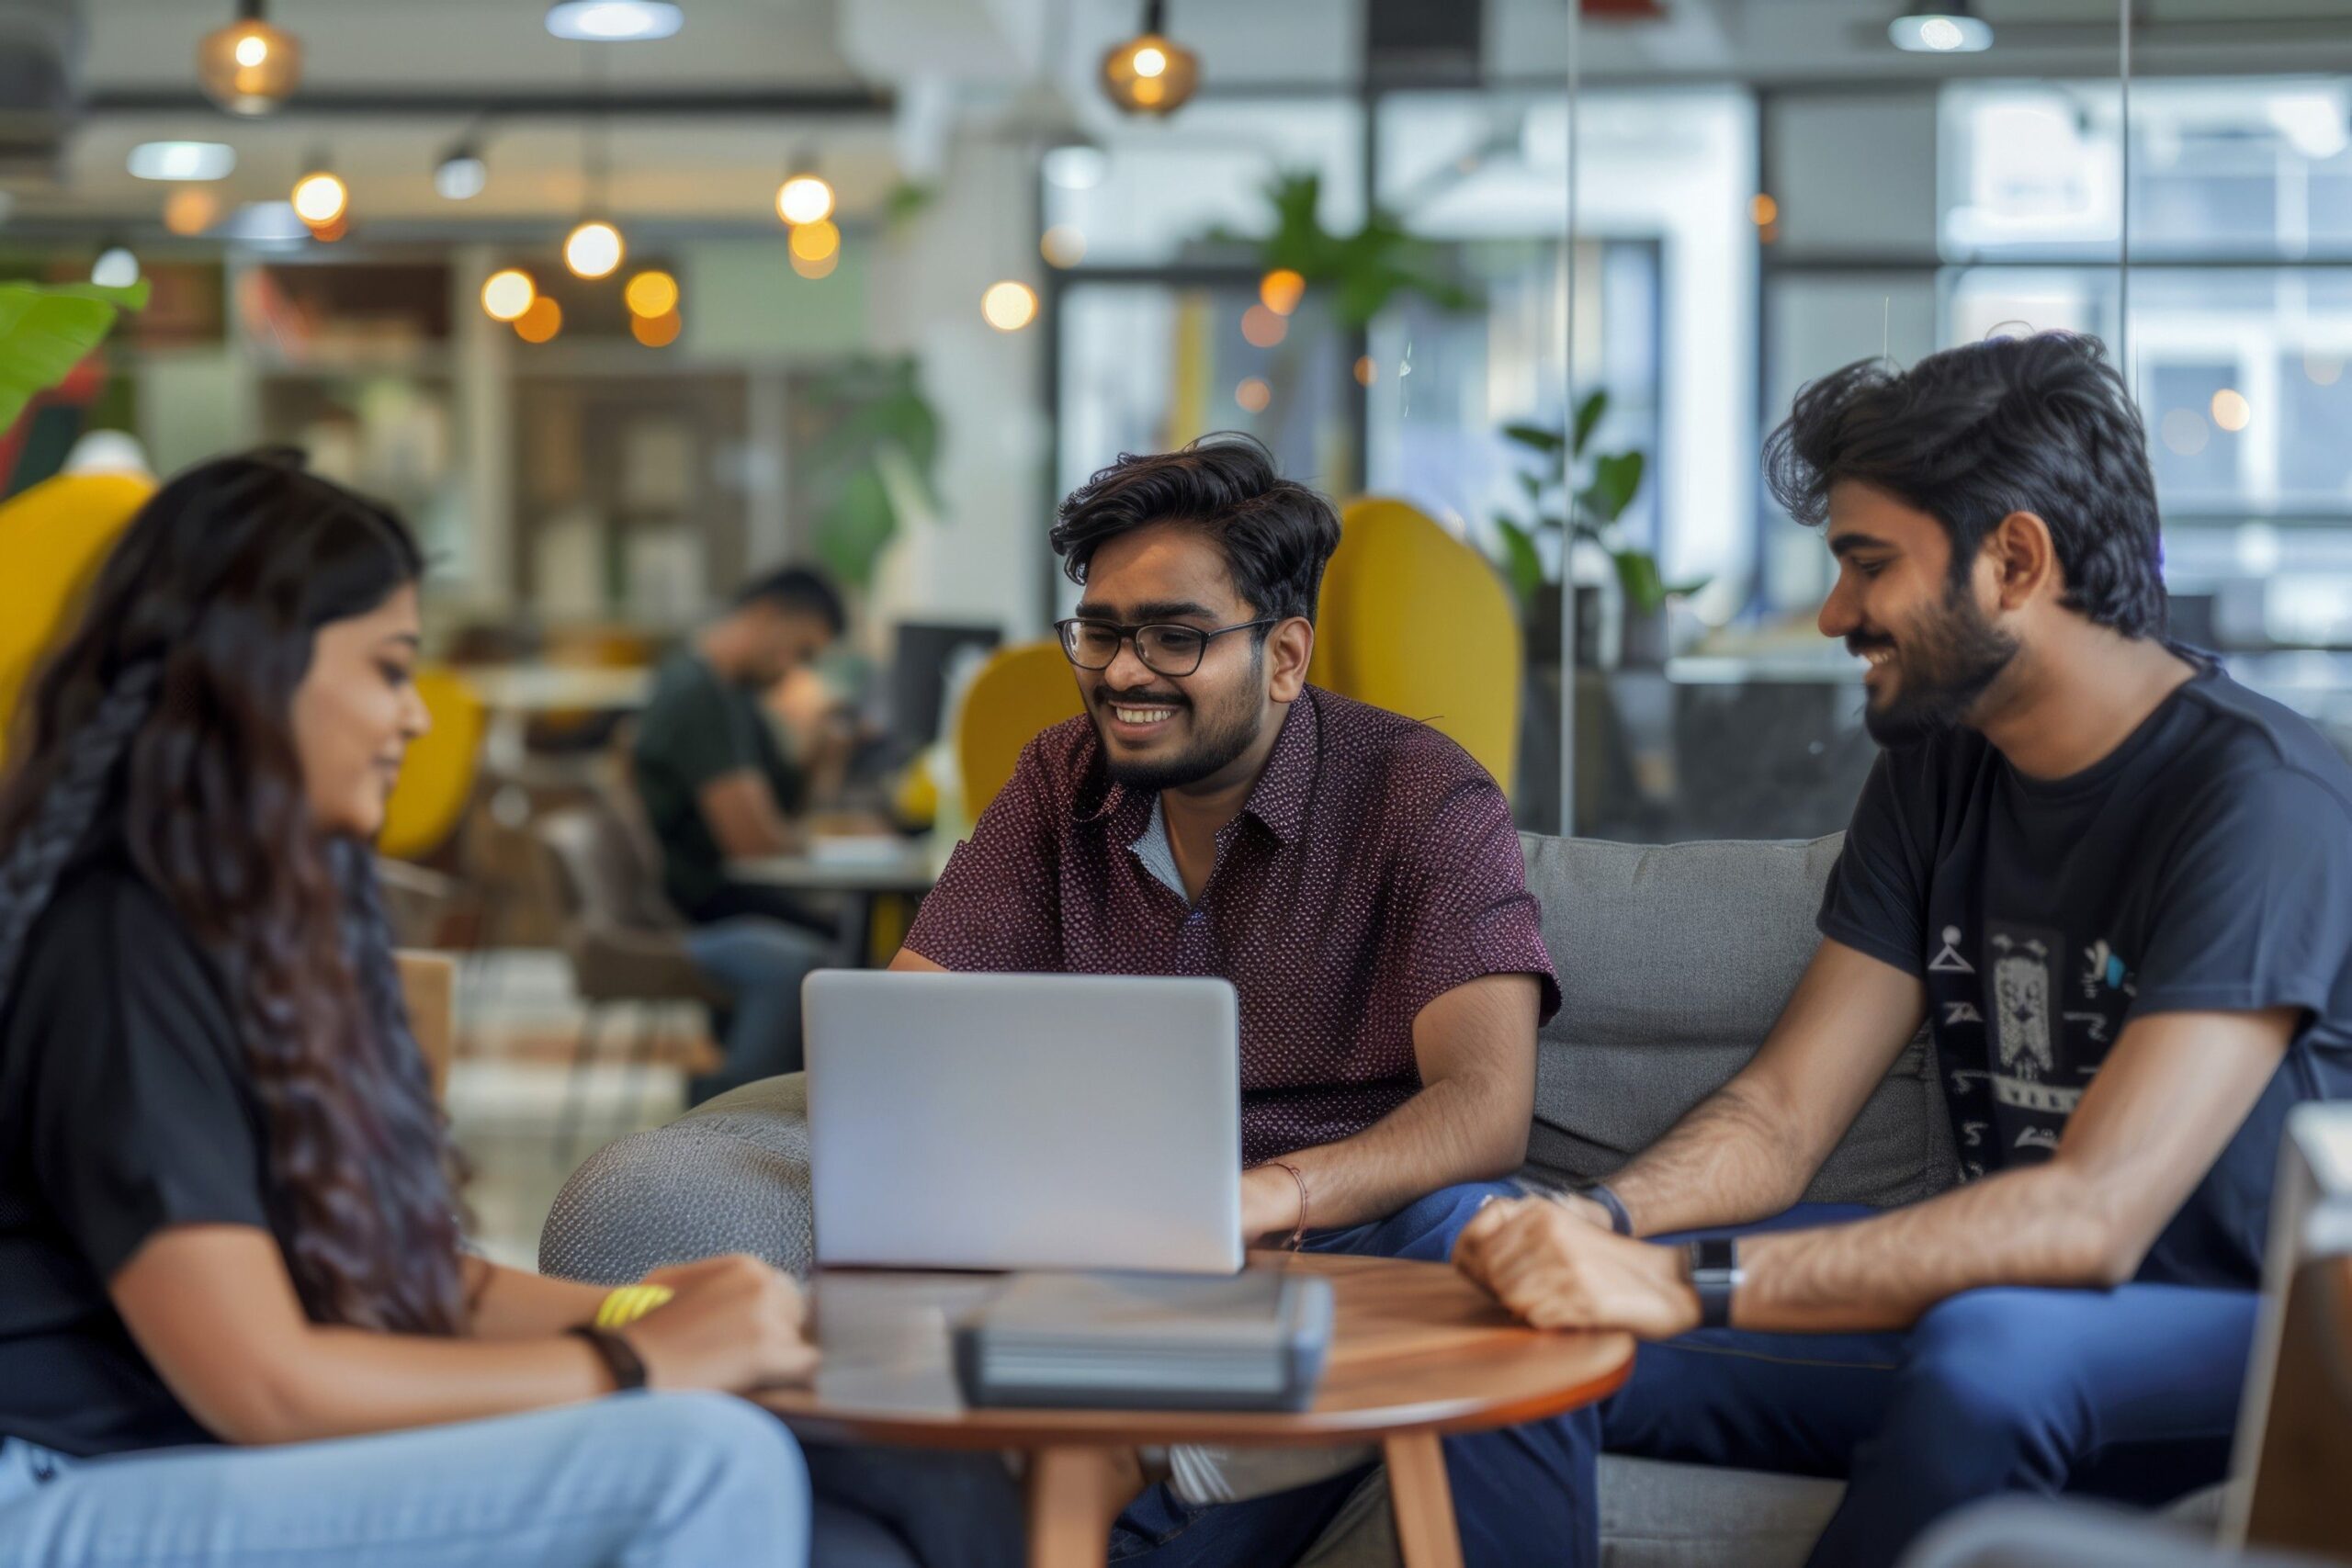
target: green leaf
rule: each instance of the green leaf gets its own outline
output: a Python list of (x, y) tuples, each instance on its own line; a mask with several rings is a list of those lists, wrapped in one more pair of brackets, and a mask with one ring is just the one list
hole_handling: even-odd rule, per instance
[(1594, 462), (1592, 479), (1578, 498), (1588, 512), (1603, 523), (1614, 523), (1637, 494), (1645, 472), (1646, 458), (1639, 450), (1604, 456)]
[(841, 581), (862, 587), (870, 581), (878, 557), (896, 531), (898, 518), (879, 472), (870, 465), (852, 474), (842, 485), (830, 510), (820, 518), (815, 538), (816, 553), (829, 570)]
[(1495, 521), (1505, 549), (1504, 570), (1523, 604), (1531, 604), (1543, 585), (1543, 571), (1540, 554), (1528, 532), (1512, 519), (1498, 514)]
[(126, 289), (85, 284), (39, 285), (15, 282), (0, 284), (0, 432), (8, 429), (34, 397), (61, 382), (103, 342), (122, 310), (142, 310), (150, 295), (150, 284), (144, 279)]
[(1608, 410), (1608, 393), (1604, 390), (1595, 390), (1577, 406), (1574, 421), (1571, 451), (1573, 456), (1581, 457), (1596, 427)]
[(1566, 439), (1560, 432), (1550, 428), (1523, 423), (1510, 423), (1502, 427), (1501, 435), (1521, 446), (1548, 457), (1561, 452)]
[(1521, 470), (1517, 476), (1530, 502), (1539, 502), (1546, 486), (1545, 479), (1538, 474)]
[(1636, 549), (1611, 552), (1620, 582), (1628, 603), (1640, 611), (1652, 614), (1664, 606), (1667, 593), (1658, 566), (1649, 552)]

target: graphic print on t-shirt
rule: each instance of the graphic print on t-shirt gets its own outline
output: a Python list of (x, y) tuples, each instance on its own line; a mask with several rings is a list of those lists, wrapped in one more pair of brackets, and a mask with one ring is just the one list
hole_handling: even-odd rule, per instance
[[(1955, 963), (1930, 976), (1941, 1019), (1938, 1043), (1944, 1054), (1963, 1163), (1973, 1177), (2003, 1164), (2048, 1156), (2117, 1035), (2137, 991), (2135, 976), (2107, 938), (2078, 945), (2054, 929), (1988, 919), (1977, 967), (1961, 954), (1958, 940), (1948, 940), (1943, 950)], [(1962, 1035), (1959, 1025), (1978, 1025)]]

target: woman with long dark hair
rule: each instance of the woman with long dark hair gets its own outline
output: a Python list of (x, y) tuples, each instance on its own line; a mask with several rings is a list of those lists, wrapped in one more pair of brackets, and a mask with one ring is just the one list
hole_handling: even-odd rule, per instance
[(175, 479), (147, 503), (101, 570), (82, 624), (31, 690), (0, 798), (0, 1561), (29, 1564), (797, 1564), (806, 1557), (810, 1502), (801, 1457), (779, 1423), (732, 1394), (806, 1375), (813, 1362), (792, 1282), (751, 1258), (718, 1258), (655, 1275), (673, 1298), (618, 1333), (594, 1326), (607, 1292), (495, 1267), (462, 1250), (452, 1158), (404, 1013), (367, 852), (406, 747), (426, 722), (410, 678), (418, 648), (418, 548), (396, 517), (273, 456), (215, 460)]

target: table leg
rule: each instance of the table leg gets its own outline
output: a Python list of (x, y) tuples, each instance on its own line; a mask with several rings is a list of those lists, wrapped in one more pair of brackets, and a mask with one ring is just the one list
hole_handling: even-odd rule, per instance
[(1396, 1535), (1405, 1568), (1462, 1568), (1461, 1544), (1440, 1438), (1430, 1432), (1389, 1435), (1383, 1442)]
[(1107, 1560), (1108, 1532), (1121, 1511), (1140, 1488), (1141, 1478), (1132, 1450), (1080, 1446), (1055, 1446), (1030, 1450), (1026, 1479), (1029, 1568), (1102, 1568)]

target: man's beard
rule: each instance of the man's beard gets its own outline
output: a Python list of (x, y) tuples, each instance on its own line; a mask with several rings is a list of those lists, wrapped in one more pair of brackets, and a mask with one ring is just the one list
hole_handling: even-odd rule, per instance
[[(1132, 791), (1159, 792), (1196, 784), (1227, 768), (1247, 752), (1260, 737), (1264, 717), (1258, 682), (1253, 679), (1209, 709), (1187, 703), (1195, 729), (1193, 744), (1176, 755), (1148, 760), (1120, 760), (1097, 722), (1108, 774), (1114, 782)], [(1114, 705), (1114, 694), (1106, 691), (1097, 699), (1100, 706)], [(1164, 696), (1131, 705), (1165, 705)]]
[[(1898, 650), (1897, 690), (1886, 704), (1865, 703), (1864, 722), (1869, 734), (1883, 748), (1901, 749), (1965, 726), (1967, 714), (2015, 658), (2020, 645), (1984, 618), (1965, 585), (1954, 583), (1946, 595), (1943, 613), (1928, 615), (1905, 638)], [(1849, 646), (1857, 649), (1879, 644), (1849, 638)]]

